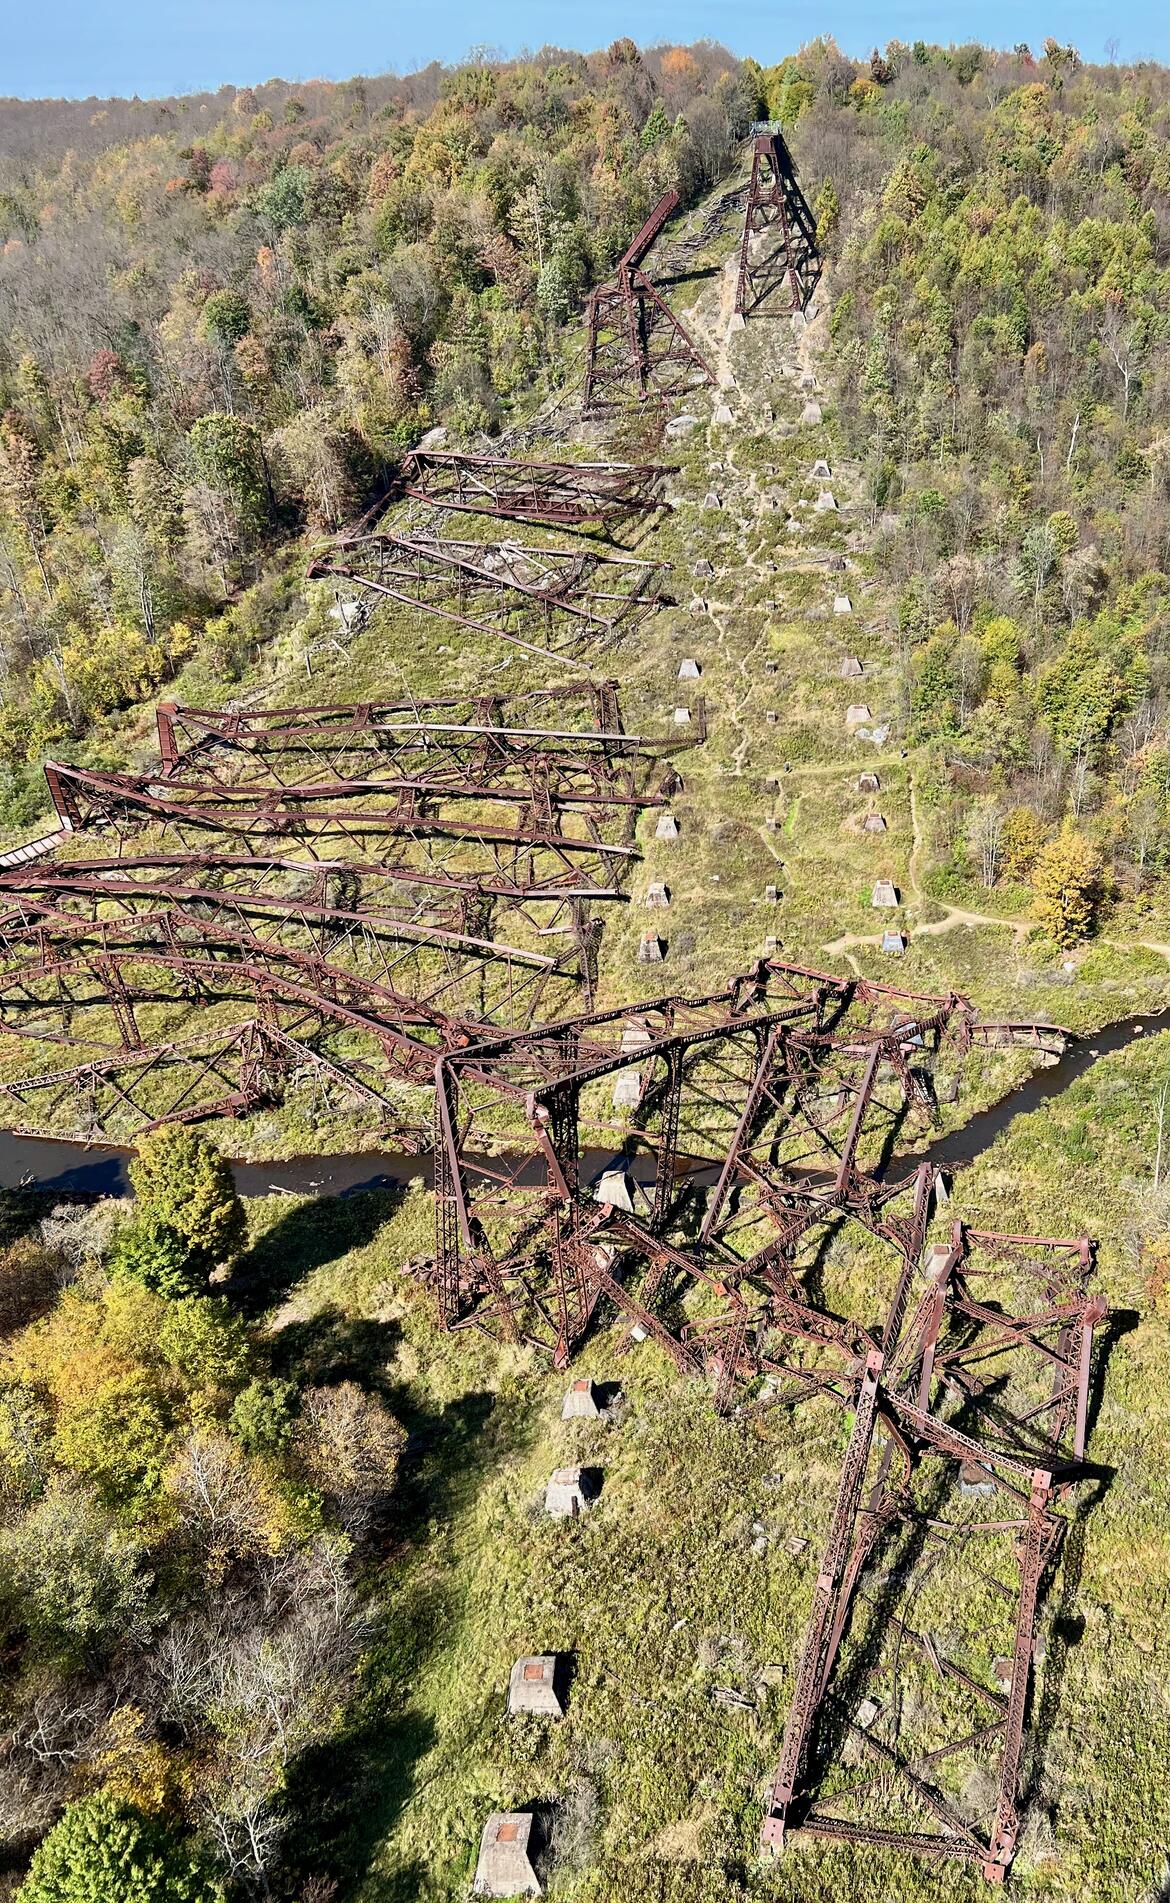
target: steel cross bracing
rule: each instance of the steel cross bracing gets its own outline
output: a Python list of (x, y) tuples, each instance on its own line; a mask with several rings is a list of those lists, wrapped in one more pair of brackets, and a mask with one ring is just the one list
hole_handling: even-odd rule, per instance
[[(49, 1104), (58, 1115), (65, 1104), (97, 1094), (136, 1128), (172, 1117), (218, 1114), (271, 1100), (283, 1091), (291, 1070), (373, 1107), (386, 1128), (419, 1127), (423, 1112), (405, 1115), (413, 1091), (428, 1092), (436, 1051), (483, 1028), (473, 1019), (459, 1019), (443, 1007), (442, 960), (426, 962), (417, 943), (403, 948), (397, 965), (382, 951), (380, 976), (366, 975), (334, 958), (256, 932), (247, 918), (211, 923), (203, 908), (173, 904), (138, 915), (95, 917), (87, 899), (80, 912), (24, 897), (0, 926), (0, 1046), (31, 1042), (46, 1051), (63, 1046), (80, 1055), (71, 1066), (14, 1076), (6, 1065), (0, 1091), (21, 1103)], [(220, 1090), (226, 1067), (234, 1065), (233, 1081)]]
[[(762, 1841), (776, 1849), (793, 1833), (970, 1861), (990, 1880), (1002, 1882), (1017, 1847), (1024, 1724), (1036, 1652), (1039, 1590), (1067, 1523), (1056, 1508), (1083, 1473), (1093, 1335), (1106, 1310), (1089, 1286), (1091, 1251), (1087, 1239), (1009, 1237), (954, 1224), (949, 1247), (936, 1250), (916, 1305), (870, 1356), (850, 1398), (854, 1421), (810, 1614), (780, 1761), (769, 1795)], [(913, 1621), (894, 1611), (894, 1599), (913, 1611)]]
[(617, 264), (614, 280), (592, 292), (586, 304), (587, 350), (582, 400), (582, 413), (589, 416), (623, 408), (633, 401), (668, 401), (704, 383), (717, 382), (712, 368), (642, 266), (679, 202), (679, 194), (673, 190), (662, 198)]
[[(658, 760), (658, 741), (623, 731), (615, 683), (593, 682), (506, 696), (256, 711), (159, 708), (161, 770), (153, 774), (102, 774), (50, 763), (46, 776), (63, 831), (55, 854), (0, 871), (1, 936), (16, 967), (0, 1008), (2, 1027), (77, 1045), (79, 1064), (53, 1074), (52, 1115), (64, 1116), (71, 1075), (92, 1106), (95, 1079), (124, 1122), (130, 1105), (120, 1083), (147, 1070), (153, 1092), (164, 1068), (175, 1071), (174, 1115), (221, 1099), (184, 1091), (178, 1070), (204, 1064), (175, 991), (204, 1005), (226, 988), (255, 1005), (250, 959), (317, 958), (326, 989), (341, 965), (346, 980), (386, 985), (395, 1023), (425, 1005), (456, 1042), (564, 1015), (580, 982), (589, 1001), (598, 940), (593, 905), (620, 898), (623, 873), (638, 855), (632, 841), (637, 811), (663, 802), (678, 786), (677, 774)], [(72, 941), (86, 922), (97, 933), (123, 932), (118, 951), (132, 966), (129, 984), (103, 951), (90, 966), (101, 984), (65, 984), (56, 938)], [(256, 1038), (223, 1037), (222, 1010), (212, 1040), (216, 1078), (226, 1063), (246, 1063), (252, 1084), (225, 1093), (234, 1101), (255, 1101), (277, 1071), (272, 1036), (258, 1065)], [(217, 935), (222, 985), (190, 981), (189, 946)], [(340, 1084), (346, 1063), (325, 1051), (333, 1031), (320, 1026), (321, 1074)], [(95, 1050), (90, 1034), (106, 1011), (118, 1033), (115, 1053)], [(37, 1074), (12, 1078), (23, 1102), (50, 1103)], [(351, 1094), (386, 1106), (367, 1069)], [(370, 1060), (392, 1081), (392, 1040)], [(136, 972), (160, 993), (156, 1011), (133, 985)], [(246, 972), (224, 947), (237, 942), (248, 952)], [(301, 1040), (302, 1069), (311, 1065), (310, 1041)], [(93, 849), (113, 834), (117, 851)]]
[[(166, 780), (209, 778), (234, 786), (257, 784), (290, 789), (324, 782), (366, 784), (392, 775), (477, 796), (495, 789), (529, 791), (536, 780), (546, 788), (553, 807), (628, 808), (658, 803), (677, 788), (677, 774), (661, 765), (663, 752), (679, 744), (670, 739), (627, 734), (621, 729), (614, 688), (612, 724), (584, 730), (507, 726), (486, 716), (477, 720), (440, 719), (441, 708), (374, 706), (266, 710), (262, 713), (222, 712), (164, 704), (158, 708), (160, 755)], [(478, 710), (489, 715), (492, 703), (484, 701)]]
[[(949, 1038), (962, 1050), (982, 1034), (969, 1005), (959, 998), (926, 999), (773, 961), (763, 962), (725, 991), (698, 998), (661, 998), (451, 1053), (442, 1060), (438, 1096), (449, 1120), (435, 1138), (446, 1146), (445, 1181), (459, 1220), (440, 1211), (436, 1281), (445, 1325), (470, 1325), (539, 1340), (563, 1359), (588, 1321), (592, 1300), (578, 1313), (568, 1340), (548, 1338), (546, 1316), (569, 1308), (551, 1239), (571, 1179), (580, 1181), (580, 1158), (557, 1149), (555, 1131), (615, 1127), (604, 1093), (619, 1072), (636, 1072), (636, 1107), (621, 1128), (625, 1155), (655, 1164), (643, 1219), (648, 1233), (665, 1238), (675, 1212), (705, 1179), (711, 1193), (698, 1250), (720, 1260), (722, 1280), (730, 1286), (765, 1264), (752, 1237), (763, 1221), (774, 1256), (778, 1237), (789, 1251), (825, 1215), (853, 1214), (908, 1254), (922, 1240), (923, 1211), (902, 1209), (904, 1184), (879, 1182), (866, 1171), (907, 1116), (927, 1117), (930, 1097), (907, 1056)], [(602, 1218), (574, 1192), (573, 1243), (601, 1238)]]
[(755, 139), (740, 254), (735, 309), (741, 317), (767, 303), (774, 311), (799, 312), (806, 310), (820, 273), (815, 220), (798, 183), (790, 152), (780, 132), (772, 131)]
[[(528, 462), (497, 456), (418, 450), (405, 457), (399, 478), (406, 495), (441, 508), (484, 513), (490, 516), (564, 528), (613, 523), (665, 507), (660, 488), (675, 466), (598, 463)], [(381, 508), (372, 519), (367, 516), (361, 526), (368, 533)]]
[(164, 775), (98, 773), (52, 763), (45, 768), (52, 799), (67, 832), (112, 831), (123, 841), (138, 841), (149, 827), (152, 844), (172, 844), (199, 859), (228, 847), (259, 860), (292, 860), (353, 869), (355, 876), (397, 880), (418, 898), (461, 892), (468, 903), (464, 926), (498, 908), (518, 908), (544, 931), (568, 930), (565, 915), (587, 903), (620, 898), (623, 876), (639, 856), (631, 834), (637, 810), (662, 803), (664, 792), (629, 792), (620, 754), (607, 770), (598, 750), (588, 762), (520, 760), (506, 774), (497, 766), (481, 779), (440, 771), (438, 777), (319, 778), (316, 768), (298, 784), (288, 784), (251, 756), (244, 756), (251, 777), (241, 784), (214, 774), (236, 764), (225, 754), (194, 753), (183, 770)]
[(309, 578), (343, 580), (473, 631), (484, 632), (528, 652), (587, 670), (586, 664), (573, 659), (583, 646), (614, 643), (618, 636), (633, 632), (647, 617), (672, 600), (665, 589), (670, 565), (634, 557), (609, 555), (591, 546), (568, 549), (537, 548), (513, 542), (477, 543), (417, 533), (409, 536), (380, 531), (339, 536), (309, 567)]
[(657, 755), (689, 743), (676, 734), (654, 737), (624, 732), (616, 680), (574, 681), (560, 685), (509, 693), (486, 689), (480, 694), (361, 703), (325, 703), (288, 707), (205, 709), (164, 702), (156, 708), (160, 755), (164, 772), (171, 773), (183, 757), (220, 744), (273, 755), (298, 753), (311, 759), (327, 749), (362, 754), (413, 745), (442, 750), (465, 761), (470, 772), (483, 768), (496, 757), (532, 759), (566, 752), (600, 750), (604, 758)]

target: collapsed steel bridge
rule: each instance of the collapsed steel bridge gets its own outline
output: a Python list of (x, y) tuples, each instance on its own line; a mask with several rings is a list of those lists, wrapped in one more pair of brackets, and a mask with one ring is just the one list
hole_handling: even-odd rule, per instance
[(309, 579), (330, 579), (359, 587), (477, 633), (484, 633), (527, 652), (588, 672), (587, 663), (574, 658), (584, 645), (611, 644), (621, 635), (635, 631), (649, 615), (672, 600), (666, 591), (669, 564), (604, 553), (592, 546), (569, 549), (548, 549), (508, 542), (484, 544), (419, 533), (405, 535), (379, 530), (341, 535), (309, 565)]
[(595, 416), (623, 408), (633, 400), (666, 402), (703, 384), (716, 384), (716, 374), (645, 269), (651, 252), (680, 201), (677, 191), (670, 191), (661, 199), (618, 261), (614, 279), (593, 291), (586, 303), (587, 350), (582, 399), (582, 414)]
[[(662, 485), (675, 467), (655, 464), (532, 462), (493, 456), (417, 449), (406, 456), (401, 469), (401, 489), (407, 496), (439, 508), (473, 512), (557, 528), (571, 528), (616, 523), (635, 515), (652, 513), (664, 507)], [(367, 517), (362, 526), (368, 531), (374, 523)]]
[[(631, 1342), (654, 1338), (681, 1371), (711, 1380), (717, 1409), (744, 1416), (780, 1405), (823, 1402), (851, 1424), (778, 1767), (768, 1791), (761, 1841), (774, 1851), (798, 1834), (971, 1862), (989, 1881), (1002, 1881), (1018, 1844), (1021, 1765), (1042, 1583), (1066, 1528), (1059, 1506), (1083, 1474), (1094, 1331), (1106, 1312), (1092, 1288), (1089, 1240), (1002, 1236), (953, 1224), (948, 1241), (926, 1246), (939, 1181), (928, 1159), (899, 1161), (899, 1145), (930, 1127), (933, 1067), (1016, 1044), (1059, 1049), (1067, 1035), (1054, 1025), (982, 1023), (962, 997), (926, 998), (771, 961), (707, 998), (667, 998), (445, 1053), (436, 1063), (434, 1289), (442, 1322), (537, 1345), (563, 1366), (602, 1306), (625, 1319)], [(855, 1229), (867, 1264), (875, 1247), (889, 1260), (885, 1300), (869, 1310), (825, 1244)], [(621, 1157), (590, 1187), (580, 1135), (620, 1127)], [(628, 1123), (614, 1125), (606, 1093), (624, 1078)]]
[[(137, 1124), (239, 1113), (301, 1086), (363, 1102), (400, 1141), (417, 1143), (421, 1106), (433, 1104), (436, 1248), (431, 1278), (443, 1323), (539, 1344), (563, 1366), (602, 1306), (624, 1318), (631, 1340), (655, 1339), (680, 1370), (712, 1380), (716, 1408), (743, 1414), (810, 1401), (841, 1411), (851, 1426), (762, 1838), (774, 1850), (797, 1834), (971, 1861), (992, 1881), (1004, 1876), (1018, 1843), (1020, 1769), (1041, 1589), (1067, 1523), (1059, 1508), (1084, 1469), (1093, 1334), (1105, 1311), (1091, 1287), (1088, 1241), (1001, 1236), (953, 1225), (949, 1241), (926, 1248), (937, 1178), (928, 1160), (898, 1161), (900, 1143), (930, 1126), (934, 1066), (960, 1066), (972, 1049), (1063, 1042), (1057, 1026), (984, 1024), (958, 994), (931, 998), (766, 960), (719, 994), (654, 999), (503, 1035), (477, 1016), (469, 950), (530, 979), (542, 961), (329, 901), (321, 884), (292, 898), (232, 888), (236, 854), (217, 889), (184, 885), (167, 857), (13, 868), (0, 886), (0, 1040), (85, 1048), (85, 1061), (0, 1083), (20, 1105), (86, 1102), (95, 1131), (117, 1114)], [(852, 1226), (889, 1259), (888, 1299), (871, 1312), (825, 1274), (827, 1242)], [(622, 1158), (590, 1188), (581, 1139), (610, 1125), (622, 1136)], [(963, 1615), (974, 1546), (1006, 1629), (997, 1658), (982, 1597)], [(175, 764), (202, 762), (203, 732)], [(948, 1613), (931, 1624), (929, 1587)], [(615, 1083), (629, 1116), (612, 1122)], [(170, 777), (167, 796), (193, 792)]]

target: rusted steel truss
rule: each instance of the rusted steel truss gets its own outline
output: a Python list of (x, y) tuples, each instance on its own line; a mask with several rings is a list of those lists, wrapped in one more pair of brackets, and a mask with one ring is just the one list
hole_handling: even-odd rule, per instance
[[(922, 999), (881, 986), (766, 960), (724, 991), (696, 998), (664, 997), (448, 1054), (440, 1063), (436, 1086), (437, 1298), (445, 1326), (469, 1325), (540, 1342), (562, 1362), (587, 1324), (596, 1302), (596, 1250), (584, 1265), (580, 1247), (600, 1242), (617, 1255), (618, 1232), (604, 1233), (614, 1202), (674, 1252), (673, 1263), (715, 1265), (725, 1290), (747, 1280), (770, 1296), (779, 1289), (771, 1270), (817, 1222), (855, 1216), (909, 1259), (920, 1247), (926, 1216), (918, 1173), (887, 1183), (868, 1173), (909, 1118), (928, 1123), (932, 1100), (914, 1061), (949, 1041), (964, 1052), (982, 1033), (970, 1006), (961, 998)], [(620, 1131), (621, 1149), (607, 1179), (616, 1191), (603, 1213), (586, 1205), (579, 1131)], [(619, 1122), (611, 1108), (616, 1078), (631, 1109)], [(647, 1271), (656, 1294), (673, 1274), (660, 1263)], [(708, 1198), (695, 1245), (694, 1201), (701, 1188)]]
[(756, 137), (741, 245), (735, 308), (741, 317), (766, 304), (776, 312), (804, 312), (820, 275), (815, 219), (799, 185), (789, 148), (777, 130)]
[(618, 262), (614, 279), (591, 293), (586, 306), (587, 347), (582, 402), (583, 415), (598, 415), (651, 399), (665, 402), (702, 384), (717, 382), (713, 369), (642, 266), (678, 204), (679, 193), (672, 191), (662, 198)]
[[(0, 870), (0, 950), (10, 961), (0, 978), (2, 1029), (78, 1046), (77, 1087), (103, 1080), (108, 1102), (120, 1076), (143, 1070), (142, 1049), (166, 1049), (166, 1069), (203, 1062), (174, 996), (175, 974), (189, 975), (189, 947), (214, 941), (226, 996), (256, 1001), (244, 964), (309, 959), (310, 982), (383, 985), (393, 1025), (424, 1007), (443, 1047), (564, 1017), (580, 992), (591, 1002), (598, 930), (596, 905), (621, 899), (638, 810), (663, 803), (680, 783), (651, 738), (624, 732), (614, 683), (594, 682), (509, 696), (248, 711), (161, 706), (158, 718), (162, 766), (156, 773), (106, 774), (50, 762), (46, 776), (66, 842), (52, 856)], [(104, 952), (89, 963), (106, 987), (61, 982), (80, 929), (125, 935), (120, 955), (148, 988), (137, 1000)], [(112, 1015), (125, 1064), (99, 1051), (103, 1008)], [(236, 1039), (229, 1047), (262, 1083), (274, 1073)], [(392, 1040), (370, 1060), (393, 1081)], [(62, 1072), (54, 1114), (63, 1115), (67, 1080)], [(220, 995), (204, 974), (200, 1001)], [(375, 1019), (382, 1008), (374, 991), (366, 1014)], [(162, 1059), (147, 1064), (154, 1090)], [(157, 993), (158, 1011), (137, 1012)]]
[(437, 507), (488, 514), (494, 517), (564, 528), (613, 523), (663, 508), (662, 485), (674, 466), (597, 463), (524, 462), (496, 456), (416, 450), (405, 458), (400, 475), (404, 494)]
[[(823, 1400), (849, 1420), (848, 1442), (777, 1772), (769, 1792), (762, 1842), (777, 1850), (795, 1833), (970, 1861), (990, 1880), (1002, 1880), (1016, 1850), (1024, 1725), (1042, 1583), (1064, 1530), (1058, 1505), (1083, 1470), (1093, 1335), (1105, 1309), (1091, 1289), (1088, 1240), (1010, 1237), (953, 1225), (948, 1242), (925, 1248), (938, 1182), (930, 1162), (897, 1164), (894, 1146), (932, 1120), (931, 1067), (946, 1046), (948, 1069), (968, 1052), (1054, 1041), (1057, 1027), (981, 1023), (962, 997), (927, 998), (769, 961), (717, 995), (662, 999), (444, 1053), (436, 1062), (434, 1289), (442, 1322), (544, 1347), (563, 1366), (601, 1306), (624, 1317), (631, 1341), (654, 1339), (682, 1372), (709, 1379), (720, 1412)], [(885, 1299), (859, 1316), (846, 1262), (834, 1284), (834, 1243), (853, 1224), (890, 1255)], [(616, 1079), (628, 1114), (617, 1155), (585, 1150), (581, 1131), (605, 1132)]]
[(954, 1224), (950, 1242), (933, 1250), (917, 1304), (867, 1357), (850, 1399), (853, 1421), (803, 1647), (779, 1765), (769, 1793), (762, 1842), (777, 1849), (795, 1832), (972, 1862), (990, 1881), (1002, 1881), (1016, 1851), (1024, 1725), (1034, 1663), (1040, 1588), (1066, 1527), (1057, 1506), (1083, 1471), (1093, 1335), (1106, 1310), (1089, 1286), (1091, 1251), (1087, 1239), (1011, 1238)]
[(632, 631), (671, 598), (666, 591), (669, 564), (601, 553), (597, 548), (543, 549), (510, 542), (483, 544), (420, 534), (409, 536), (381, 531), (341, 536), (309, 565), (309, 578), (344, 581), (475, 632), (486, 633), (530, 653), (586, 669), (574, 656), (586, 645), (610, 644)]
[[(211, 921), (203, 905), (168, 904), (141, 913), (96, 916), (92, 895), (84, 894), (77, 911), (64, 909), (59, 893), (38, 903), (25, 895), (0, 924), (0, 1046), (23, 1042), (80, 1053), (68, 1068), (4, 1076), (0, 1089), (11, 1099), (53, 1109), (99, 1097), (109, 1112), (119, 1105), (122, 1129), (170, 1117), (219, 1114), (272, 1098), (275, 1079), (295, 1068), (376, 1109), (381, 1123), (397, 1131), (408, 1119), (417, 1130), (421, 1115), (404, 1117), (412, 1089), (427, 1090), (437, 1050), (474, 1034), (477, 1025), (444, 1008), (458, 968), (413, 943), (395, 963), (386, 938), (373, 959), (378, 976), (319, 950), (281, 941), (243, 914), (231, 924)], [(221, 1094), (209, 1089), (231, 1059), (236, 1065), (234, 1080)]]
[(457, 750), (472, 771), (496, 749), (525, 758), (600, 744), (606, 754), (660, 754), (670, 741), (624, 732), (616, 680), (594, 680), (506, 693), (490, 689), (471, 695), (359, 703), (322, 703), (288, 707), (205, 709), (164, 701), (156, 709), (160, 756), (165, 773), (172, 772), (183, 756), (222, 745), (272, 754), (297, 752), (313, 758), (326, 749), (381, 753), (400, 744)]

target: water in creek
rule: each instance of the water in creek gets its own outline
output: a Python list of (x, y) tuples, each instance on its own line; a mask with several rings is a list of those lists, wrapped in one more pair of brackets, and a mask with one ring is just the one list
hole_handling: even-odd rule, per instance
[[(925, 1153), (934, 1164), (952, 1170), (971, 1163), (988, 1148), (1016, 1117), (1032, 1111), (1061, 1093), (1102, 1058), (1124, 1049), (1139, 1037), (1170, 1024), (1170, 1007), (1115, 1022), (1073, 1044), (1049, 1067), (1039, 1070), (1003, 1099), (971, 1117), (961, 1129), (936, 1139)], [(269, 1163), (239, 1163), (233, 1166), (237, 1188), (244, 1197), (283, 1192), (304, 1196), (334, 1196), (403, 1185), (418, 1177), (428, 1184), (431, 1176), (430, 1158), (388, 1150), (328, 1157), (314, 1156)], [(132, 1152), (121, 1147), (0, 1132), (0, 1186), (31, 1188), (65, 1195), (104, 1196), (128, 1193), (127, 1164)], [(591, 1181), (612, 1161), (612, 1151), (587, 1150), (581, 1163), (584, 1180)], [(653, 1179), (654, 1157), (644, 1153), (632, 1160), (631, 1172), (640, 1182)]]

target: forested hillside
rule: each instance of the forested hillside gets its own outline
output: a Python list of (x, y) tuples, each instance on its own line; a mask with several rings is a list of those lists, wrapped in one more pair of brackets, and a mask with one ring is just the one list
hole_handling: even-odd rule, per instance
[(437, 420), (463, 437), (495, 432), (574, 368), (579, 303), (667, 187), (692, 201), (730, 167), (753, 119), (779, 116), (790, 132), (831, 265), (841, 424), (849, 452), (864, 461), (880, 570), (899, 594), (909, 732), (996, 797), (971, 831), (944, 826), (935, 880), (1024, 878), (1046, 833), (1064, 814), (1099, 815), (1089, 858), (1137, 888), (1161, 873), (1167, 797), (1163, 572), (1168, 558), (1167, 245), (1170, 238), (1170, 88), (1163, 68), (1088, 67), (1052, 41), (1042, 56), (893, 45), (859, 65), (822, 40), (767, 71), (708, 45), (643, 52), (622, 40), (590, 57), (548, 51), (529, 61), (340, 86), (272, 87), (186, 102), (5, 107), (0, 283), (3, 820), (19, 826), (42, 804), (41, 757), (81, 741), (104, 716), (150, 696), (195, 654), (228, 678), (307, 612), (298, 537), (339, 526), (380, 490), (397, 457)]

